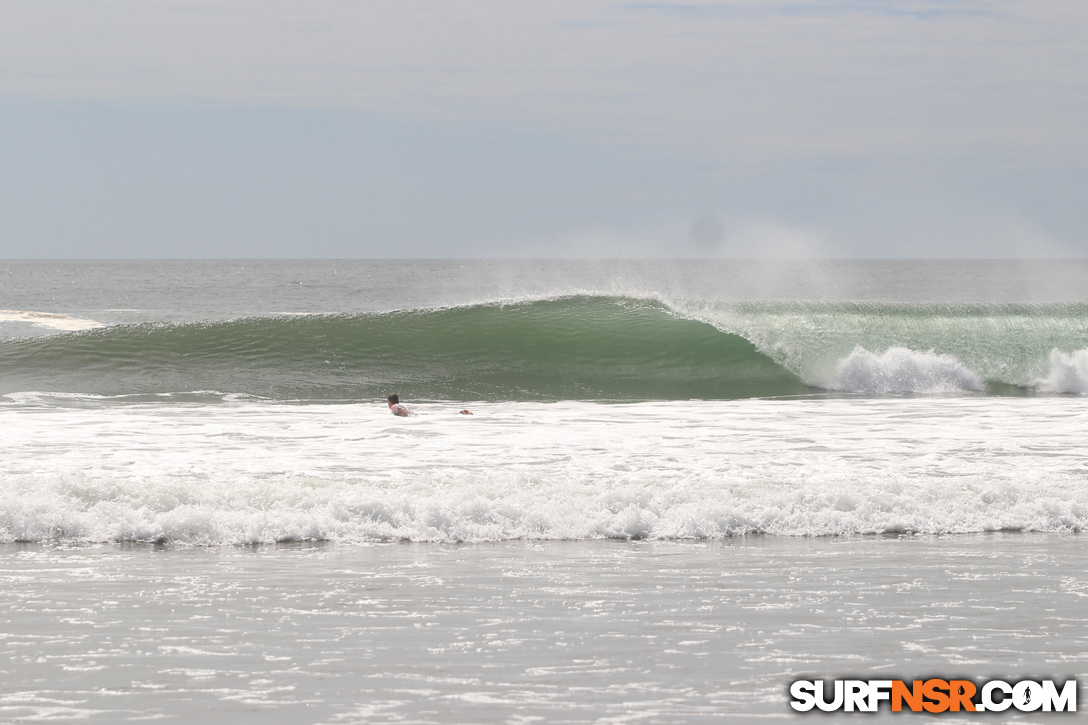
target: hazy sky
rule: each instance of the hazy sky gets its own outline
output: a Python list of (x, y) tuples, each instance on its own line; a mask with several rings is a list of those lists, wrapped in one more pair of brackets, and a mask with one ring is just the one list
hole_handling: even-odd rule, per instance
[(556, 0), (552, 2), (277, 0), (6, 0), (0, 4), (0, 257), (646, 257), (969, 257), (1088, 256), (1088, 4), (1080, 0), (816, 0), (659, 3)]

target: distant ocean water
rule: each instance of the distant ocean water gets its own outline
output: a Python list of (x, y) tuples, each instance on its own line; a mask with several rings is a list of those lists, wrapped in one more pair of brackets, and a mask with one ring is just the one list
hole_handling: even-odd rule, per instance
[[(715, 721), (724, 714), (788, 715), (783, 684), (802, 669), (844, 672), (853, 666), (938, 671), (956, 642), (930, 633), (934, 648), (911, 649), (889, 624), (856, 624), (882, 654), (853, 660), (843, 644), (771, 636), (775, 654), (761, 649), (761, 635), (718, 617), (704, 635), (670, 637), (667, 651), (719, 657), (718, 645), (747, 653), (722, 670), (722, 692), (707, 680), (685, 697), (686, 679), (705, 677), (686, 663), (672, 675), (616, 663), (628, 645), (652, 658), (655, 632), (687, 605), (681, 582), (692, 575), (707, 613), (733, 595), (719, 577), (748, 577), (786, 587), (763, 603), (788, 613), (762, 621), (760, 631), (786, 632), (826, 603), (858, 597), (877, 609), (887, 604), (853, 573), (839, 583), (784, 586), (792, 568), (812, 566), (808, 537), (838, 536), (818, 558), (830, 575), (885, 562), (902, 570), (880, 580), (887, 591), (931, 591), (895, 616), (927, 632), (933, 606), (968, 607), (975, 596), (1004, 611), (1027, 613), (1058, 592), (1062, 602), (1040, 626), (1065, 631), (1085, 587), (1076, 568), (1088, 514), (1088, 264), (1081, 262), (534, 262), (530, 261), (94, 262), (0, 262), (0, 426), (6, 433), (0, 481), (0, 541), (8, 584), (6, 674), (16, 686), (0, 693), (0, 717), (115, 722), (148, 714), (238, 722), (240, 701), (262, 722), (283, 707), (282, 722), (298, 722), (300, 702), (320, 703), (318, 722), (456, 722), (421, 704), (428, 696), (475, 703), (457, 711), (470, 722), (512, 721), (521, 705), (549, 722), (594, 720), (645, 722)], [(291, 619), (317, 642), (346, 637), (398, 651), (403, 620), (339, 627), (322, 606), (284, 608), (260, 583), (297, 569), (298, 588), (281, 580), (286, 599), (323, 595), (306, 568), (316, 557), (328, 577), (365, 577), (368, 566), (387, 571), (372, 604), (426, 619), (428, 604), (507, 624), (498, 661), (482, 653), (451, 665), (456, 636), (430, 638), (434, 659), (455, 674), (436, 680), (428, 661), (390, 656), (383, 670), (404, 692), (373, 706), (320, 683), (368, 676), (366, 658), (340, 652), (348, 672), (314, 655), (316, 678), (303, 682), (288, 668), (262, 669), (258, 686), (215, 665), (214, 629), (233, 632), (232, 617)], [(171, 609), (142, 622), (149, 631), (180, 632), (158, 679), (115, 678), (93, 663), (80, 672), (114, 699), (102, 700), (78, 683), (57, 692), (48, 682), (85, 659), (88, 632), (40, 633), (53, 658), (30, 667), (15, 631), (40, 626), (54, 596), (103, 637), (126, 618), (101, 602), (137, 606), (147, 592), (125, 567), (154, 565), (164, 591), (186, 592), (182, 611), (214, 623), (211, 631), (183, 625)], [(541, 642), (536, 625), (520, 623), (528, 606), (549, 620), (570, 609), (548, 572), (569, 578), (571, 597), (625, 619), (630, 642), (604, 626), (570, 669), (516, 642)], [(941, 577), (977, 575), (970, 562), (908, 570), (917, 542), (950, 563), (961, 549), (982, 560), (1047, 562), (1014, 602), (1009, 597), (1006, 563), (988, 564), (979, 588), (945, 596)], [(1086, 655), (1067, 652), (1051, 662), (1027, 636), (967, 660), (979, 673), (1081, 670)], [(452, 562), (446, 580), (496, 591), (493, 603), (437, 597), (411, 571), (437, 557)], [(479, 667), (503, 663), (552, 673), (565, 694), (481, 684)], [(594, 566), (610, 567), (607, 545), (680, 547), (624, 550), (623, 594), (593, 585)], [(328, 582), (339, 611), (361, 616), (370, 596), (347, 580)], [(279, 632), (253, 644), (262, 657), (297, 656)], [(122, 645), (93, 636), (103, 659), (134, 667)], [(636, 593), (640, 576), (679, 587), (675, 595)], [(417, 416), (391, 417), (383, 398), (396, 391)], [(174, 692), (170, 711), (156, 711), (143, 686)], [(626, 710), (617, 689), (632, 676), (645, 688)], [(532, 571), (530, 589), (502, 600), (520, 570)], [(778, 554), (762, 564), (745, 543), (767, 540)], [(23, 595), (38, 573), (49, 596)], [(222, 566), (248, 574), (236, 581), (213, 573)], [(662, 575), (660, 556), (669, 558), (680, 579)], [(737, 685), (753, 667), (767, 679)], [(238, 559), (238, 546), (257, 546), (253, 559)], [(598, 679), (591, 692), (576, 689), (587, 674)], [(727, 618), (748, 616), (734, 600)], [(683, 620), (698, 631), (694, 609)]]

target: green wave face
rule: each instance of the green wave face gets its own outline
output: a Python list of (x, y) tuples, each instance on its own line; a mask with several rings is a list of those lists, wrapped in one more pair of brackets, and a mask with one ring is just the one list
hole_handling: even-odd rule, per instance
[(283, 399), (342, 399), (381, 398), (394, 391), (409, 400), (651, 400), (726, 399), (811, 393), (815, 391), (740, 335), (721, 332), (709, 323), (677, 317), (662, 304), (623, 298), (573, 297), (553, 300), (435, 310), (352, 315), (252, 318), (216, 323), (126, 326), (0, 344), (0, 393), (31, 390), (109, 395), (135, 395), (206, 390)]

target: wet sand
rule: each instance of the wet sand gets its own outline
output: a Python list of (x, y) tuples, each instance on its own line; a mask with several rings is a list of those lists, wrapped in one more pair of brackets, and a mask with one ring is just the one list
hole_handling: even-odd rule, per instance
[[(602, 541), (217, 547), (0, 545), (0, 721), (123, 723), (148, 719), (204, 723), (688, 723), (802, 718), (788, 708), (787, 684), (797, 678), (959, 676), (971, 678), (1074, 677), (1088, 669), (1088, 552), (1083, 535), (997, 533), (953, 536), (744, 537), (708, 542)], [(854, 721), (856, 714), (818, 717), (821, 722)], [(1002, 722), (1044, 718), (1004, 713)], [(996, 722), (992, 717), (960, 717), (957, 722)], [(867, 722), (904, 718), (885, 712)]]

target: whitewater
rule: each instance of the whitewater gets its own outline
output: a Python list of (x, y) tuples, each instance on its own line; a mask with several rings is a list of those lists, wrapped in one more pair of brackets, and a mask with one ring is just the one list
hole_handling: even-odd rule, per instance
[[(793, 717), (784, 694), (798, 677), (870, 676), (1073, 677), (1088, 667), (1084, 530), (1088, 518), (1088, 265), (1080, 262), (528, 262), (399, 261), (229, 262), (23, 262), (0, 263), (0, 673), (0, 720), (122, 723), (146, 718), (230, 723), (703, 722)], [(396, 391), (416, 416), (391, 417), (383, 398)]]
[(596, 404), (572, 403), (474, 404), (471, 418), (440, 402), (415, 406), (416, 417), (399, 420), (378, 405), (303, 405), (255, 401), (209, 404), (124, 403), (17, 396), (0, 409), (0, 424), (8, 431), (0, 492), (0, 534), (5, 541), (146, 542), (227, 545), (305, 541), (356, 543), (391, 541), (449, 542), (604, 539), (709, 539), (751, 534), (803, 536), (1011, 531), (1065, 532), (1082, 530), (1088, 522), (1086, 474), (1088, 401), (1068, 400), (1056, 416), (1050, 401), (1014, 399), (809, 400)]

